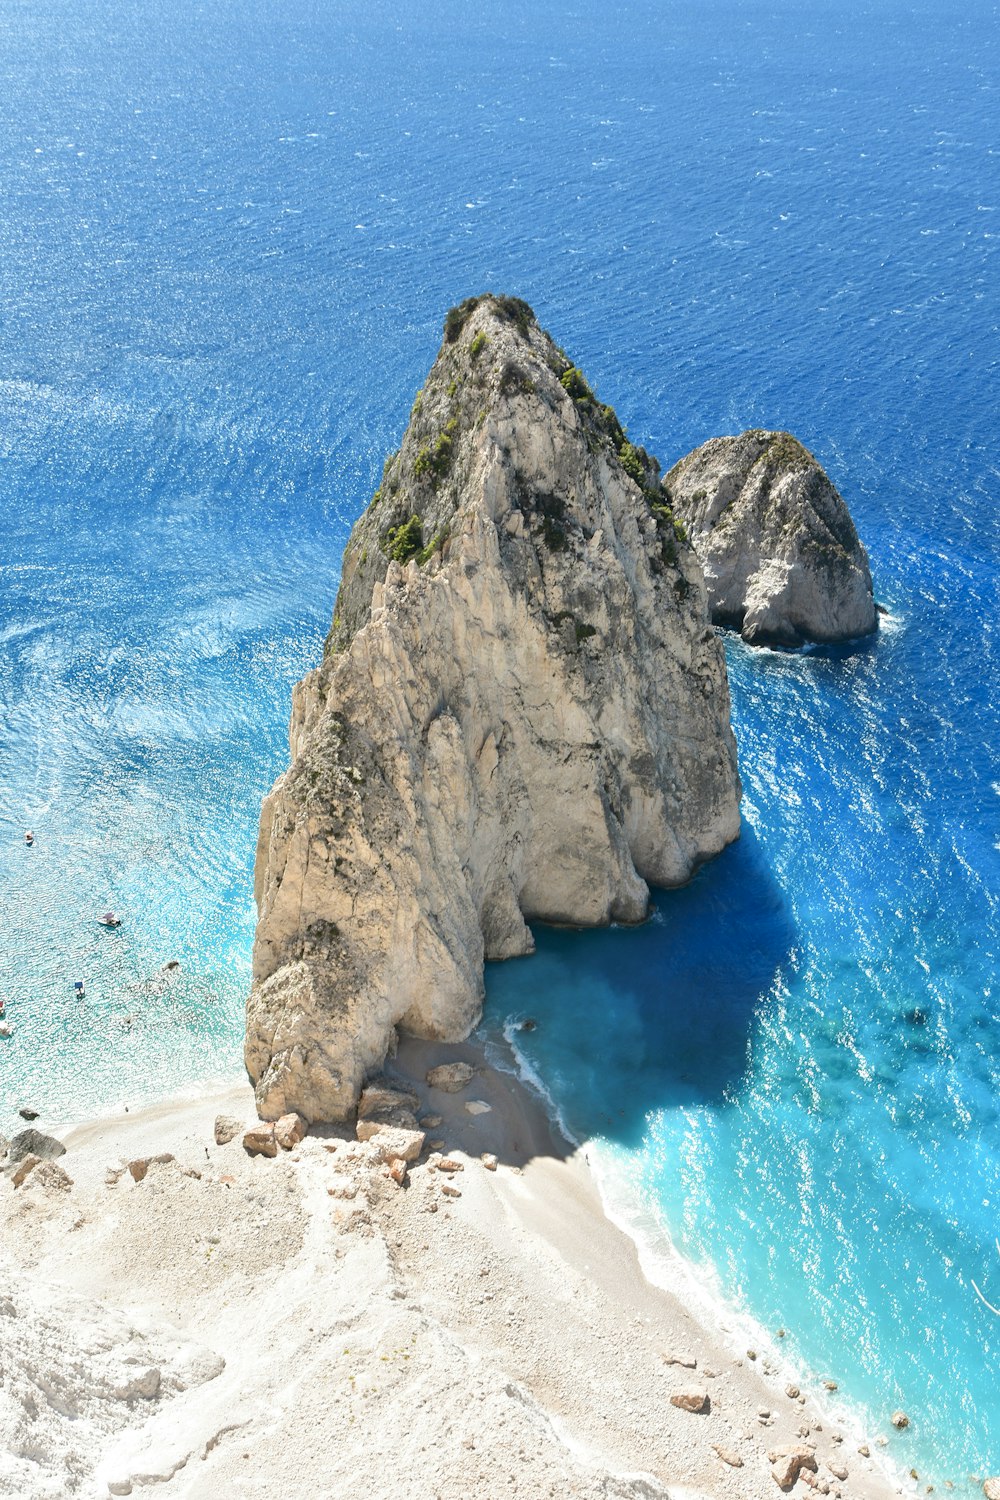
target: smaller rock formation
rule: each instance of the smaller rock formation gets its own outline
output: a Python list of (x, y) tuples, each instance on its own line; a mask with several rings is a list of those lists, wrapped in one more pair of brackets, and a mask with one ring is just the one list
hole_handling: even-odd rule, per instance
[(910, 1425), (908, 1415), (901, 1410), (896, 1410), (891, 1417), (891, 1424), (898, 1430), (904, 1430)]
[(878, 628), (869, 562), (844, 501), (813, 456), (791, 434), (753, 429), (738, 436), (711, 439), (678, 462), (663, 481), (672, 509), (683, 520), (704, 570), (713, 624), (738, 630), (750, 644), (793, 647), (809, 642), (836, 643), (864, 636)]

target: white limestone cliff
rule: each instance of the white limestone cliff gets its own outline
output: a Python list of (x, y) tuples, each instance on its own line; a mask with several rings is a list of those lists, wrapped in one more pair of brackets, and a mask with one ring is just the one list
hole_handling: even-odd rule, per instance
[(671, 469), (664, 482), (670, 503), (688, 530), (704, 570), (713, 622), (738, 630), (751, 644), (795, 647), (807, 642), (842, 642), (873, 633), (878, 620), (868, 559), (845, 503), (813, 456), (789, 433), (752, 430), (735, 437), (715, 438), (700, 446)]
[(354, 1108), (363, 1078), (379, 1068), (399, 1028), (426, 1037), (461, 1040), (480, 1019), (484, 961), (532, 952), (531, 920), (587, 926), (645, 918), (649, 885), (677, 886), (739, 834), (739, 790), (724, 657), (708, 619), (702, 570), (662, 496), (656, 462), (627, 442), (612, 410), (601, 405), (522, 302), (487, 295), (449, 313), (444, 344), (413, 411), (400, 452), (388, 460), (380, 489), (347, 543), (334, 622), (323, 663), (294, 689), (290, 765), (263, 803), (256, 872), (257, 928), (245, 1054), (260, 1113), (270, 1120), (294, 1109), (310, 1120), (343, 1118)]

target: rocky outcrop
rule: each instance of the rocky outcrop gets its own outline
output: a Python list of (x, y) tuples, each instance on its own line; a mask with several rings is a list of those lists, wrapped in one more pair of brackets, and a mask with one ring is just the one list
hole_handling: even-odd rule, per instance
[(105, 1483), (88, 1483), (96, 1461), (118, 1435), (150, 1415), (163, 1412), (187, 1393), (215, 1379), (225, 1367), (223, 1358), (210, 1349), (185, 1341), (172, 1326), (142, 1318), (140, 1327), (126, 1315), (100, 1301), (18, 1275), (5, 1266), (3, 1291), (0, 1295), (0, 1367), (3, 1371), (3, 1398), (0, 1402), (0, 1494), (14, 1496), (129, 1494), (132, 1487), (112, 1489)]
[(486, 296), (449, 313), (442, 349), (414, 406), (401, 449), (387, 460), (381, 486), (350, 537), (325, 660), (293, 692), (290, 766), (263, 803), (256, 870), (257, 926), (245, 1056), (261, 1115), (271, 1120), (294, 1108), (311, 1121), (342, 1118), (354, 1108), (364, 1077), (380, 1067), (398, 1027), (425, 1037), (460, 1040), (480, 1018), (484, 961), (532, 952), (531, 920), (586, 926), (645, 918), (649, 884), (676, 886), (739, 834), (738, 785), (724, 658), (708, 619), (702, 572), (659, 487), (658, 467), (625, 433), (519, 300)]
[(789, 433), (751, 430), (736, 437), (713, 438), (676, 464), (664, 480), (669, 502), (686, 527), (704, 568), (713, 622), (739, 631), (752, 644), (793, 647), (808, 642), (839, 642), (867, 635), (878, 627), (868, 558), (843, 500), (813, 456)]

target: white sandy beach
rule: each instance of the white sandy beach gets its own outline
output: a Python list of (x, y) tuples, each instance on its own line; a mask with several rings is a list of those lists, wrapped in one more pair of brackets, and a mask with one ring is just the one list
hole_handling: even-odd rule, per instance
[[(212, 1123), (219, 1112), (254, 1120), (252, 1090), (242, 1085), (75, 1128), (64, 1136), (69, 1188), (31, 1174), (20, 1188), (0, 1181), (5, 1269), (0, 1315), (0, 1494), (19, 1498), (150, 1494), (158, 1497), (409, 1500), (495, 1500), (499, 1497), (777, 1497), (767, 1452), (803, 1440), (814, 1446), (818, 1468), (785, 1493), (880, 1497), (897, 1492), (884, 1473), (812, 1400), (787, 1396), (784, 1378), (738, 1348), (703, 1312), (648, 1284), (631, 1240), (607, 1220), (585, 1160), (554, 1135), (535, 1097), (513, 1077), (488, 1068), (478, 1048), (406, 1042), (392, 1069), (419, 1084), (426, 1111), (443, 1118), (428, 1134), (463, 1170), (441, 1173), (424, 1154), (403, 1188), (347, 1130), (323, 1127), (274, 1160), (246, 1155), (239, 1139), (216, 1146)], [(480, 1069), (465, 1092), (447, 1095), (423, 1084), (428, 1066), (460, 1057)], [(711, 1409), (701, 1415), (672, 1406), (669, 1396), (691, 1386), (707, 1392)], [(171, 1154), (136, 1183), (121, 1164), (160, 1153)], [(498, 1156), (495, 1173), (483, 1167), (483, 1152)]]

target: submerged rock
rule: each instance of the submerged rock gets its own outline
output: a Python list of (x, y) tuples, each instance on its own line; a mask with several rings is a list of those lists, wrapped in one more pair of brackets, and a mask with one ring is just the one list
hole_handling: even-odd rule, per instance
[(656, 461), (628, 443), (618, 421), (516, 298), (473, 298), (449, 314), (442, 349), (414, 406), (401, 449), (387, 460), (381, 486), (351, 534), (324, 661), (293, 690), (291, 765), (263, 803), (256, 869), (257, 924), (245, 1056), (261, 1115), (271, 1120), (294, 1108), (310, 1121), (343, 1119), (354, 1109), (364, 1078), (379, 1069), (399, 1029), (427, 1038), (457, 1042), (467, 1036), (482, 1012), (484, 961), (530, 953), (532, 920), (583, 926), (645, 919), (649, 884), (677, 886), (739, 834), (739, 793), (724, 657), (709, 623), (701, 569), (661, 492)]
[(833, 643), (873, 633), (878, 620), (868, 559), (845, 503), (813, 456), (789, 433), (752, 430), (738, 436), (711, 439), (676, 464), (663, 481), (671, 504), (685, 525), (704, 568), (713, 622), (738, 630), (749, 643), (793, 647), (808, 641)]

